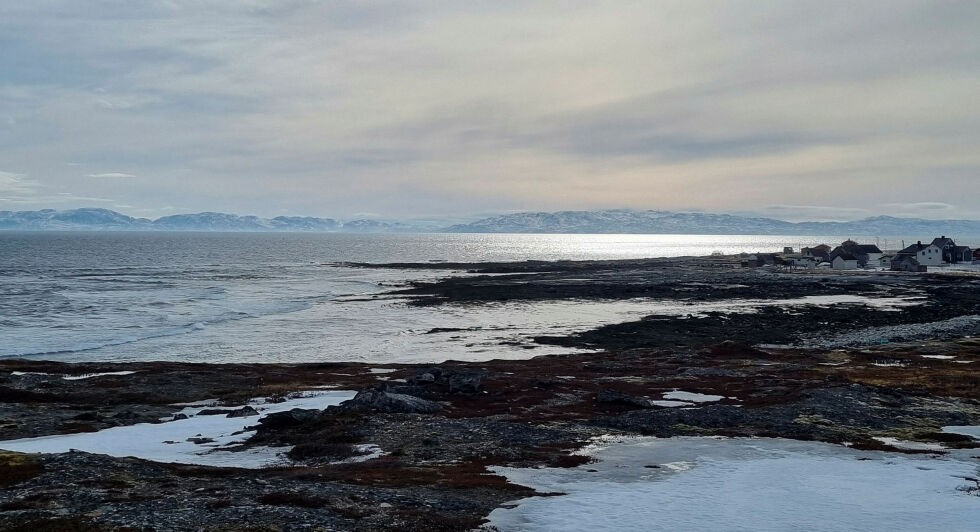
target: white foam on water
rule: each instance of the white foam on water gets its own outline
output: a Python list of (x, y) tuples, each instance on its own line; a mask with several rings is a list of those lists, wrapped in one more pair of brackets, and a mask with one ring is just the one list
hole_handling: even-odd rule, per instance
[(877, 530), (902, 531), (938, 530), (951, 531), (974, 531), (980, 516), (980, 499), (963, 489), (975, 485), (964, 478), (977, 476), (977, 462), (967, 453), (938, 457), (855, 450), (823, 443), (761, 438), (633, 438), (593, 445), (591, 453), (599, 462), (568, 469), (492, 468), (512, 481), (545, 492), (561, 492), (567, 495), (523, 499), (513, 508), (496, 510), (490, 514), (490, 524), (502, 531), (693, 531), (697, 530), (762, 531), (813, 530), (832, 531)]
[[(255, 433), (248, 428), (258, 423), (260, 416), (229, 418), (225, 415), (197, 415), (206, 405), (197, 404), (183, 409), (180, 413), (191, 417), (186, 419), (157, 423), (146, 423), (105, 429), (98, 432), (48, 436), (4, 441), (0, 441), (0, 449), (28, 453), (63, 453), (73, 449), (92, 453), (123, 457), (130, 456), (155, 461), (225, 467), (260, 468), (288, 462), (283, 455), (290, 447), (259, 447), (237, 452), (227, 450), (228, 446), (241, 443)], [(299, 408), (310, 409), (322, 409), (352, 398), (356, 391), (317, 391), (298, 394), (278, 404), (257, 400), (248, 403), (262, 415)], [(189, 439), (206, 438), (214, 440), (206, 443), (194, 443)]]

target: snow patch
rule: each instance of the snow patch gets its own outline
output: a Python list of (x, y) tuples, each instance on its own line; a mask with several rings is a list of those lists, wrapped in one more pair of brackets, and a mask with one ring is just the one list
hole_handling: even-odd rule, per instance
[(929, 451), (942, 452), (948, 449), (939, 443), (931, 443), (902, 440), (890, 437), (874, 437), (874, 439), (891, 446), (897, 449), (915, 451)]
[(131, 375), (137, 372), (133, 371), (119, 371), (117, 372), (109, 372), (95, 373), (75, 375), (68, 375), (62, 376), (62, 379), (71, 381), (76, 380), (80, 380), (104, 376), (120, 376)]
[(943, 432), (970, 436), (976, 439), (980, 439), (980, 426), (946, 426), (942, 428)]
[[(283, 455), (290, 447), (259, 447), (241, 451), (230, 451), (227, 447), (242, 443), (254, 433), (250, 426), (256, 424), (256, 416), (232, 418), (223, 415), (196, 415), (211, 403), (199, 402), (180, 411), (189, 418), (159, 423), (146, 423), (105, 429), (97, 432), (48, 436), (4, 441), (0, 441), (0, 449), (29, 453), (63, 453), (73, 449), (93, 453), (122, 457), (130, 456), (155, 461), (225, 467), (260, 468), (288, 462)], [(308, 409), (323, 409), (354, 397), (354, 391), (318, 391), (297, 393), (280, 403), (271, 403), (262, 398), (248, 403), (262, 415), (299, 408)]]
[(663, 399), (674, 400), (698, 403), (705, 402), (713, 402), (721, 400), (725, 398), (725, 396), (704, 394), (693, 392), (675, 390), (670, 392), (666, 392), (662, 394)]
[(566, 469), (492, 468), (513, 482), (533, 487), (543, 492), (564, 492), (563, 496), (523, 498), (515, 507), (497, 509), (489, 515), (490, 524), (503, 532), (531, 530), (611, 530), (622, 531), (693, 530), (867, 530), (914, 531), (922, 530), (973, 531), (980, 516), (980, 501), (962, 489), (974, 485), (964, 478), (977, 476), (968, 454), (943, 456), (905, 455), (875, 451), (861, 451), (823, 443), (761, 438), (718, 439), (694, 438), (635, 438), (595, 443), (590, 452), (598, 461), (582, 467)]

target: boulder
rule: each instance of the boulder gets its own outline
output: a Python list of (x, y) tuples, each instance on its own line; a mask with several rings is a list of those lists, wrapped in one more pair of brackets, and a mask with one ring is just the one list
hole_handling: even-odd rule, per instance
[(449, 393), (460, 393), (469, 394), (478, 392), (481, 386), (484, 375), (482, 372), (454, 372), (448, 376)]
[(443, 409), (441, 404), (410, 395), (394, 393), (373, 389), (359, 392), (353, 399), (341, 403), (340, 408), (344, 410), (374, 410), (389, 413), (432, 413)]
[(217, 415), (226, 415), (231, 413), (235, 410), (231, 409), (215, 408), (207, 408), (199, 411), (196, 415), (200, 416)]
[(260, 414), (257, 410), (250, 406), (245, 406), (241, 408), (230, 412), (227, 415), (228, 418), (233, 418), (254, 416)]
[(600, 403), (615, 403), (646, 408), (650, 408), (652, 405), (649, 399), (631, 395), (610, 389), (602, 389), (597, 393), (596, 401)]
[(302, 409), (297, 408), (286, 411), (269, 414), (261, 418), (257, 421), (262, 429), (277, 429), (297, 425), (313, 419), (322, 411), (315, 409)]

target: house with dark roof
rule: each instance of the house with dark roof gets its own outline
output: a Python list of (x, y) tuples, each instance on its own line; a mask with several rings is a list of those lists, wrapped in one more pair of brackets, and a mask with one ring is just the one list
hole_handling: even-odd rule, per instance
[(943, 264), (943, 256), (942, 249), (935, 244), (924, 244), (919, 241), (905, 248), (898, 253), (896, 258), (904, 256), (912, 256), (920, 264), (924, 266), (939, 266)]
[[(848, 256), (857, 261), (857, 267), (877, 266), (883, 254), (877, 245), (871, 244), (860, 244), (852, 240), (847, 240), (833, 250), (829, 254), (829, 260), (832, 264), (840, 256)], [(844, 258), (845, 263), (850, 259)]]
[(912, 254), (899, 253), (891, 261), (890, 269), (894, 271), (921, 272), (927, 271), (927, 267), (925, 265), (921, 265)]
[(831, 264), (833, 269), (838, 270), (846, 270), (857, 269), (859, 266), (859, 258), (849, 253), (844, 252), (836, 255)]
[(965, 246), (957, 246), (953, 240), (944, 235), (933, 240), (931, 244), (942, 250), (942, 258), (943, 262), (952, 264), (962, 262), (972, 262), (972, 250)]
[(746, 267), (778, 266), (788, 264), (784, 259), (777, 254), (773, 253), (756, 253), (758, 254), (749, 255), (742, 265)]

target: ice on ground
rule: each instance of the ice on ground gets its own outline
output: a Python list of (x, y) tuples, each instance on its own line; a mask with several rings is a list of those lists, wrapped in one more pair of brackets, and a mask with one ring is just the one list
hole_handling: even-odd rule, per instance
[(980, 439), (980, 426), (946, 426), (942, 428), (943, 433), (944, 432), (965, 435), (970, 436), (977, 439)]
[[(223, 467), (260, 468), (287, 462), (283, 455), (289, 447), (261, 447), (240, 451), (229, 451), (226, 447), (243, 442), (255, 432), (248, 427), (256, 424), (256, 416), (232, 418), (222, 415), (197, 415), (206, 405), (198, 404), (183, 409), (180, 413), (191, 416), (185, 419), (153, 424), (147, 423), (105, 429), (98, 432), (49, 436), (5, 441), (0, 442), (0, 449), (29, 453), (63, 453), (73, 449), (93, 453), (122, 457), (130, 456), (160, 462), (170, 462)], [(252, 401), (250, 405), (263, 415), (299, 408), (310, 409), (322, 409), (352, 398), (356, 391), (317, 391), (297, 394), (280, 403), (271, 403), (261, 399)]]
[[(117, 372), (111, 372), (93, 373), (74, 375), (62, 375), (61, 379), (70, 381), (87, 379), (104, 376), (119, 376), (130, 375), (136, 373), (135, 371), (119, 371)], [(14, 371), (10, 374), (14, 376), (37, 375), (50, 376), (55, 374), (43, 372), (32, 372)]]
[(951, 360), (956, 358), (955, 356), (949, 355), (931, 355), (925, 354), (920, 356), (923, 358), (943, 360)]
[(613, 530), (617, 531), (700, 530), (751, 531), (815, 530), (830, 531), (876, 530), (903, 531), (933, 530), (956, 531), (975, 530), (980, 514), (980, 499), (963, 489), (975, 485), (964, 477), (976, 477), (978, 464), (968, 453), (944, 455), (908, 455), (871, 451), (860, 451), (823, 443), (761, 438), (722, 439), (693, 437), (664, 439), (638, 438), (594, 444), (591, 454), (600, 461), (572, 469), (493, 468), (511, 481), (547, 492), (564, 492), (564, 496), (534, 497), (519, 501), (515, 508), (494, 510), (490, 515), (490, 525), (504, 531)]
[(383, 374), (390, 373), (398, 371), (398, 369), (380, 368), (371, 368), (367, 371), (372, 374)]
[(670, 408), (675, 407), (688, 407), (695, 406), (695, 404), (690, 402), (685, 401), (667, 400), (650, 400), (649, 402), (651, 405)]
[(118, 371), (116, 372), (110, 372), (94, 373), (75, 375), (66, 375), (61, 378), (64, 380), (80, 380), (104, 376), (120, 376), (131, 375), (137, 372), (133, 371)]
[(891, 446), (897, 449), (915, 451), (928, 451), (943, 452), (947, 450), (947, 448), (941, 444), (937, 443), (919, 442), (915, 441), (903, 440), (891, 437), (874, 437), (874, 439)]
[(666, 392), (662, 394), (663, 399), (674, 400), (698, 403), (703, 402), (713, 402), (721, 400), (726, 397), (719, 395), (700, 394), (700, 393), (675, 390), (670, 392)]

